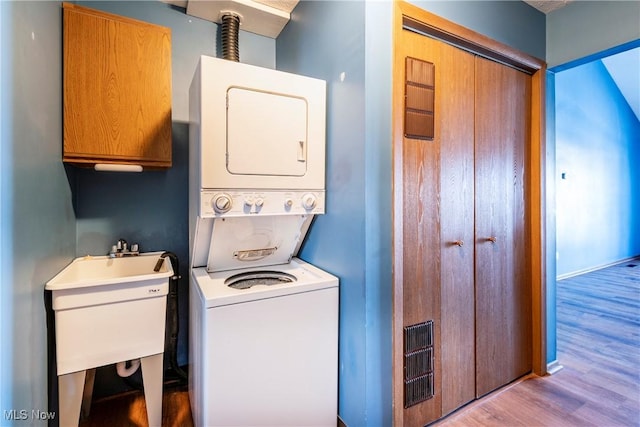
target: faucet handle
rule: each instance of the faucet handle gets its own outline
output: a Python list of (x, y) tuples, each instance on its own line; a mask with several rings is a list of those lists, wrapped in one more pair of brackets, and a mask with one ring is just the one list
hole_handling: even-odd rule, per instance
[(133, 243), (129, 246), (125, 239), (119, 239), (116, 245), (113, 245), (109, 254), (112, 257), (119, 257), (135, 255), (139, 255), (139, 246), (137, 243)]

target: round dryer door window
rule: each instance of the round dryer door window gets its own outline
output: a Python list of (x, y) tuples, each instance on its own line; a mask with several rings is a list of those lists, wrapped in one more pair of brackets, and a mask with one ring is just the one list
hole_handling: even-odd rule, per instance
[(287, 273), (275, 271), (252, 271), (238, 274), (230, 277), (225, 280), (225, 284), (234, 289), (248, 289), (254, 286), (262, 285), (267, 286), (296, 282), (296, 277)]

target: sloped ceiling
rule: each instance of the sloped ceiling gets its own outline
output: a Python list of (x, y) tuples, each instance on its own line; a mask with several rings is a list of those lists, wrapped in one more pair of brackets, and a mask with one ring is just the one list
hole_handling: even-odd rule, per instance
[[(620, 53), (601, 59), (609, 73), (638, 119), (640, 121), (640, 48), (636, 48), (631, 50)], [(546, 14), (550, 13), (565, 6), (575, 0), (522, 0), (528, 4)]]
[(616, 84), (629, 104), (639, 121), (640, 119), (640, 48), (636, 48), (601, 59)]

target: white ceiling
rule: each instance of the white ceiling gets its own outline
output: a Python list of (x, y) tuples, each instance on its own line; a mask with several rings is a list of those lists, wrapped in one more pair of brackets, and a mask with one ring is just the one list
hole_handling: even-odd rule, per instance
[(563, 7), (575, 0), (522, 0), (535, 8), (546, 14)]
[(297, 4), (299, 0), (253, 0), (255, 1), (288, 13), (291, 13)]
[[(262, 4), (282, 11), (290, 14), (300, 0), (237, 0), (236, 3), (243, 3), (249, 5), (254, 2)], [(160, 0), (161, 2), (172, 4), (179, 7), (187, 8), (189, 0)], [(190, 0), (195, 2), (200, 1), (205, 2), (208, 0)]]
[(186, 14), (217, 23), (221, 23), (222, 16), (231, 11), (240, 17), (241, 26), (243, 30), (271, 38), (276, 38), (290, 19), (290, 14), (300, 0), (159, 0), (185, 9)]

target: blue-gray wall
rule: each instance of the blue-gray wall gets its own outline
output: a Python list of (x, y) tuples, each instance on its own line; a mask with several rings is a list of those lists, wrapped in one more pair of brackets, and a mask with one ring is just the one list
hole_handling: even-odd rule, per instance
[[(117, 237), (139, 240), (145, 250), (166, 249), (176, 251), (187, 268), (186, 154), (187, 91), (198, 54), (216, 54), (216, 25), (183, 15), (183, 10), (158, 2), (86, 2), (92, 7), (171, 27), (173, 31), (173, 96), (174, 168), (164, 172), (144, 172), (138, 175), (99, 174), (70, 168), (67, 176), (61, 162), (61, 12), (59, 2), (0, 2), (1, 74), (0, 216), (1, 322), (2, 343), (13, 343), (12, 350), (0, 352), (0, 409), (46, 407), (46, 340), (42, 292), (43, 284), (76, 255), (104, 252)], [(302, 256), (341, 277), (341, 344), (340, 411), (350, 426), (390, 424), (391, 322), (391, 123), (391, 2), (310, 2), (302, 1), (278, 42), (241, 32), (241, 61), (263, 66), (321, 73), (329, 83), (328, 213), (315, 222)], [(556, 65), (638, 38), (638, 2), (576, 2), (546, 17), (524, 3), (505, 1), (413, 1), (420, 7)], [(549, 362), (555, 358), (555, 337), (550, 342)], [(281, 51), (281, 44), (295, 47), (293, 54)], [(555, 150), (554, 140), (548, 140), (548, 150)]]
[(277, 68), (327, 80), (327, 111), (326, 214), (316, 218), (300, 255), (304, 259), (338, 276), (340, 280), (339, 399), (339, 413), (351, 426), (354, 420), (365, 420), (367, 393), (367, 365), (364, 357), (367, 351), (366, 307), (367, 292), (366, 285), (365, 204), (365, 75), (365, 2), (317, 2), (300, 2), (294, 11), (292, 18), (277, 40)]
[[(173, 167), (164, 171), (150, 171), (139, 174), (103, 173), (87, 169), (73, 169), (73, 180), (77, 230), (77, 256), (88, 254), (105, 254), (119, 237), (139, 244), (144, 252), (167, 250), (176, 253), (180, 261), (179, 305), (180, 327), (178, 346), (178, 364), (188, 364), (188, 330), (188, 249), (188, 91), (200, 55), (216, 56), (220, 49), (218, 45), (218, 24), (186, 15), (182, 9), (157, 1), (101, 1), (78, 2), (84, 6), (168, 27), (172, 30), (172, 145)], [(275, 40), (242, 31), (239, 40), (241, 60), (246, 63), (271, 68), (275, 66)], [(113, 373), (113, 369), (107, 368), (98, 371), (98, 384), (95, 391), (95, 396), (108, 395), (127, 388)]]
[(556, 216), (555, 177), (556, 173), (555, 164), (556, 160), (555, 145), (555, 73), (547, 71), (546, 76), (546, 97), (545, 101), (546, 117), (545, 171), (545, 204), (545, 221), (546, 243), (545, 247), (546, 289), (546, 360), (548, 368), (554, 369), (557, 356), (556, 277)]
[[(186, 284), (188, 265), (188, 90), (200, 55), (215, 56), (218, 49), (216, 43), (217, 25), (185, 14), (184, 10), (159, 2), (89, 1), (77, 3), (96, 9), (169, 27), (172, 31), (172, 75), (173, 167), (165, 171), (150, 171), (137, 174), (101, 173), (85, 169), (74, 169), (75, 202), (77, 217), (77, 255), (107, 253), (114, 241), (121, 237), (131, 242), (139, 242), (143, 251), (170, 250), (179, 255), (183, 277)], [(243, 62), (273, 68), (275, 61), (275, 40), (241, 31), (240, 40), (241, 58)]]
[[(302, 2), (296, 7), (291, 21), (277, 40), (277, 68), (325, 79), (328, 85), (327, 112), (327, 213), (316, 220), (301, 253), (301, 257), (337, 275), (340, 279), (340, 346), (339, 413), (349, 426), (390, 424), (391, 360), (391, 205), (391, 155), (390, 132), (391, 50), (389, 34), (380, 29), (390, 29), (391, 3), (335, 2)], [(369, 20), (382, 22), (383, 26), (364, 26)]]
[[(32, 329), (29, 345), (14, 345), (15, 359), (26, 365), (21, 371), (3, 352), (2, 409), (46, 405), (45, 338), (42, 305), (42, 285), (75, 255), (102, 253), (119, 237), (138, 240), (146, 250), (171, 249), (186, 261), (186, 150), (187, 90), (198, 54), (215, 54), (215, 25), (185, 16), (182, 11), (158, 2), (89, 2), (92, 7), (172, 27), (173, 31), (173, 116), (175, 168), (164, 172), (147, 172), (137, 175), (102, 174), (69, 168), (68, 179), (60, 162), (61, 137), (60, 48), (60, 9), (58, 3), (2, 3), (3, 35), (8, 33), (14, 40), (3, 37), (3, 70), (11, 44), (14, 51), (24, 50), (24, 61), (11, 60), (13, 75), (2, 79), (3, 107), (15, 103), (23, 104), (24, 118), (9, 117), (3, 108), (2, 195), (3, 254), (13, 253), (17, 246), (23, 251), (21, 263), (3, 260), (3, 297), (3, 342), (15, 342), (21, 339), (11, 325), (21, 324), (21, 331)], [(391, 2), (304, 2), (299, 5), (289, 26), (278, 41), (278, 68), (288, 68), (327, 79), (329, 85), (327, 215), (317, 218), (301, 255), (341, 277), (341, 413), (350, 426), (391, 424), (391, 136), (390, 127), (391, 86)], [(544, 54), (544, 37), (538, 38), (540, 15), (525, 5), (495, 2), (478, 9), (475, 2), (424, 2), (423, 7), (535, 55)], [(242, 61), (270, 67), (276, 63), (274, 41), (246, 34), (241, 36)], [(37, 121), (31, 114), (56, 117), (43, 131), (45, 141), (25, 139)], [(50, 191), (29, 199), (13, 188), (37, 182)], [(43, 52), (34, 49), (28, 28), (37, 29), (35, 42), (52, 44)], [(42, 261), (57, 261), (35, 275), (23, 263), (47, 266)], [(296, 45), (294, 53), (281, 52), (280, 43)], [(18, 269), (21, 277), (29, 277), (25, 286), (12, 279)], [(19, 88), (22, 92), (5, 102), (9, 88)], [(37, 222), (49, 233), (44, 239), (33, 235), (39, 230)], [(14, 128), (5, 145), (6, 121)], [(532, 38), (523, 37), (522, 25), (534, 32)], [(22, 301), (31, 310), (12, 311)], [(27, 88), (33, 79), (47, 87)], [(289, 33), (301, 37), (300, 43), (287, 39)], [(37, 100), (28, 96), (37, 90)], [(41, 150), (32, 155), (26, 150)]]
[(0, 2), (2, 43), (0, 53), (2, 72), (0, 87), (2, 110), (0, 183), (2, 199), (0, 222), (1, 265), (0, 284), (0, 327), (2, 347), (0, 354), (0, 425), (12, 423), (5, 418), (5, 410), (47, 410), (47, 338), (43, 292), (45, 283), (72, 259), (75, 253), (75, 222), (69, 185), (61, 159), (62, 110), (61, 99), (61, 11), (58, 2)]
[[(328, 104), (327, 213), (316, 219), (301, 257), (340, 276), (340, 380), (339, 413), (348, 426), (392, 425), (391, 389), (392, 261), (391, 122), (392, 2), (302, 2), (295, 8), (291, 21), (277, 40), (277, 68), (318, 77), (328, 81)], [(413, 2), (418, 6), (535, 56), (545, 57), (545, 19), (543, 14), (521, 2)]]
[[(0, 192), (2, 202), (0, 212), (0, 264), (1, 268), (0, 329), (4, 349), (0, 354), (0, 425), (11, 424), (4, 416), (4, 410), (47, 410), (47, 339), (43, 292), (44, 284), (76, 256), (106, 253), (114, 240), (121, 237), (140, 242), (144, 251), (170, 249), (180, 256), (182, 276), (186, 278), (188, 254), (187, 178), (188, 136), (188, 90), (199, 54), (215, 55), (219, 49), (216, 44), (217, 25), (184, 15), (184, 10), (159, 2), (87, 2), (86, 6), (167, 26), (172, 28), (173, 108), (173, 147), (174, 167), (169, 170), (136, 174), (101, 173), (62, 166), (62, 11), (60, 2), (20, 2), (1, 1), (1, 99)], [(245, 62), (272, 68), (275, 64), (275, 40), (242, 32), (240, 36), (241, 59)], [(180, 363), (186, 363), (186, 331), (183, 327), (180, 336)], [(182, 325), (186, 325), (186, 281), (181, 292)]]
[(478, 0), (442, 1), (418, 0), (410, 0), (409, 2), (423, 9), (510, 46), (518, 49), (533, 56), (544, 60), (546, 52), (545, 43), (545, 15), (522, 1)]
[[(556, 126), (555, 111), (555, 73), (582, 64), (598, 59), (621, 49), (627, 49), (626, 45), (640, 38), (640, 1), (576, 1), (547, 15), (546, 20), (546, 60), (549, 66), (547, 94), (547, 117), (546, 160), (547, 172), (546, 191), (549, 210), (555, 208), (556, 192), (556, 178), (555, 161), (556, 143), (555, 130)], [(555, 318), (556, 270), (556, 211), (547, 212), (546, 230), (547, 234), (546, 256), (547, 285), (547, 363), (556, 361), (556, 327)]]
[(626, 43), (640, 38), (640, 1), (576, 1), (547, 15), (546, 30), (547, 40), (546, 44), (547, 52), (547, 62), (550, 68), (584, 58), (588, 56)]
[(366, 364), (369, 373), (368, 384), (379, 384), (379, 387), (368, 387), (366, 406), (367, 418), (379, 424), (390, 425), (392, 414), (389, 405), (392, 398), (392, 378), (389, 374), (392, 357), (392, 322), (393, 318), (392, 301), (392, 218), (389, 212), (392, 201), (391, 109), (392, 89), (392, 39), (379, 31), (378, 27), (391, 28), (393, 15), (391, 2), (367, 2), (365, 14), (365, 118), (365, 203), (366, 209), (365, 235), (367, 294), (366, 316), (367, 336)]
[(605, 265), (640, 254), (640, 146), (640, 123), (609, 74), (601, 60), (597, 60), (555, 74), (556, 149), (557, 269), (558, 277)]

